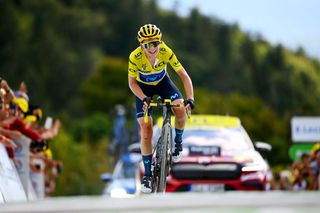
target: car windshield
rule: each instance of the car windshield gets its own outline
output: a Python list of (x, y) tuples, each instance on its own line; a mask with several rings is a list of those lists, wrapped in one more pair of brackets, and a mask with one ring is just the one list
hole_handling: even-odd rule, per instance
[(250, 139), (244, 130), (237, 128), (209, 128), (207, 129), (193, 129), (185, 130), (184, 137), (184, 145), (189, 146), (195, 145), (200, 146), (220, 146), (223, 151), (240, 150), (246, 150), (254, 148)]
[(114, 179), (120, 179), (135, 178), (136, 172), (136, 166), (135, 164), (130, 162), (126, 162), (120, 161), (117, 165), (114, 172)]

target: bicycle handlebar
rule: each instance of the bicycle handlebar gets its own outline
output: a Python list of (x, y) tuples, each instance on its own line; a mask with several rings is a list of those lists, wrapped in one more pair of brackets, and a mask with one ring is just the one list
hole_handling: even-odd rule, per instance
[(165, 106), (176, 107), (183, 107), (186, 105), (182, 104), (175, 104), (161, 103), (157, 103), (151, 102), (149, 106), (154, 107), (161, 107)]
[[(149, 106), (152, 107), (164, 107), (164, 106), (168, 107), (173, 108), (185, 107), (184, 103), (176, 104), (172, 104), (172, 100), (168, 99), (166, 99), (162, 102), (150, 102)], [(145, 123), (148, 122), (148, 108), (144, 113), (144, 121)], [(190, 117), (190, 113), (188, 109), (186, 109), (186, 112), (189, 119)]]

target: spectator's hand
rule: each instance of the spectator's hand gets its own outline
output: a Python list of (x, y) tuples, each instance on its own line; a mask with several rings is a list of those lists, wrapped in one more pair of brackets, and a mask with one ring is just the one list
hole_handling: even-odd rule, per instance
[(60, 127), (61, 127), (61, 123), (59, 119), (58, 119), (54, 121), (53, 128), (54, 136), (56, 136), (59, 131)]
[(47, 130), (41, 133), (41, 138), (46, 140), (50, 139), (54, 137), (53, 131), (51, 130)]
[(16, 130), (11, 130), (9, 133), (10, 138), (18, 140), (19, 139), (24, 135), (20, 132)]
[(11, 89), (8, 84), (7, 81), (2, 79), (0, 83), (0, 88), (2, 88), (8, 93), (10, 90), (11, 92)]
[(7, 103), (8, 103), (13, 99), (14, 95), (13, 91), (11, 89), (5, 80), (1, 79), (0, 80), (1, 80), (0, 84), (1, 92), (2, 99), (4, 99), (4, 102)]
[(2, 79), (1, 78), (0, 87), (6, 90), (8, 89), (8, 85), (6, 81)]
[(13, 130), (5, 129), (1, 127), (0, 128), (0, 133), (11, 139), (19, 139), (21, 138), (23, 134), (20, 132), (16, 130)]
[(12, 116), (7, 118), (1, 122), (1, 126), (4, 126), (2, 127), (9, 125), (11, 125), (16, 119), (17, 118)]
[(2, 88), (1, 87), (0, 94), (1, 99), (4, 99), (6, 94), (5, 90)]
[(4, 136), (0, 136), (1, 140), (2, 143), (7, 147), (12, 148), (16, 148), (17, 146), (15, 143), (15, 142), (8, 138)]

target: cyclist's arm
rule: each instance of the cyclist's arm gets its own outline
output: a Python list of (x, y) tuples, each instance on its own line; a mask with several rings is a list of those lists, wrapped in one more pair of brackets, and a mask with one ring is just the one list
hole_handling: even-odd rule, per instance
[(194, 100), (193, 87), (193, 85), (191, 79), (188, 74), (185, 70), (184, 68), (181, 69), (177, 71), (177, 72), (183, 83), (185, 90), (187, 98), (187, 99), (191, 99)]
[(177, 72), (183, 83), (186, 94), (187, 99), (191, 99), (194, 100), (193, 89), (192, 81), (191, 80), (185, 69), (184, 69), (182, 65), (179, 61), (177, 57), (169, 47), (165, 46), (166, 48), (166, 57), (168, 57), (167, 60), (170, 64), (173, 69)]
[(135, 60), (135, 52), (132, 52), (129, 57), (128, 66), (128, 83), (129, 87), (136, 97), (137, 97), (142, 100), (147, 97), (143, 92), (138, 84), (138, 83), (136, 79), (138, 74), (138, 68)]
[(129, 87), (136, 97), (140, 98), (142, 100), (147, 97), (143, 92), (137, 82), (136, 78), (134, 77), (132, 77), (128, 76), (128, 81)]

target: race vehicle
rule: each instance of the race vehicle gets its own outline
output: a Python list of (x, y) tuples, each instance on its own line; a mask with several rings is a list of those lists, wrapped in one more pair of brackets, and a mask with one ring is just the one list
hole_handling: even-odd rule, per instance
[[(202, 192), (208, 192), (232, 190), (268, 190), (268, 180), (271, 175), (271, 171), (267, 162), (259, 152), (266, 151), (270, 151), (272, 147), (268, 144), (263, 142), (256, 142), (254, 145), (241, 123), (239, 117), (216, 115), (192, 115), (185, 128), (183, 136), (183, 151), (181, 159), (178, 163), (172, 163), (171, 171), (167, 179), (167, 183), (166, 192), (181, 192), (185, 191)], [(160, 118), (154, 128), (154, 144), (159, 136), (160, 130), (159, 126), (162, 122)]]

